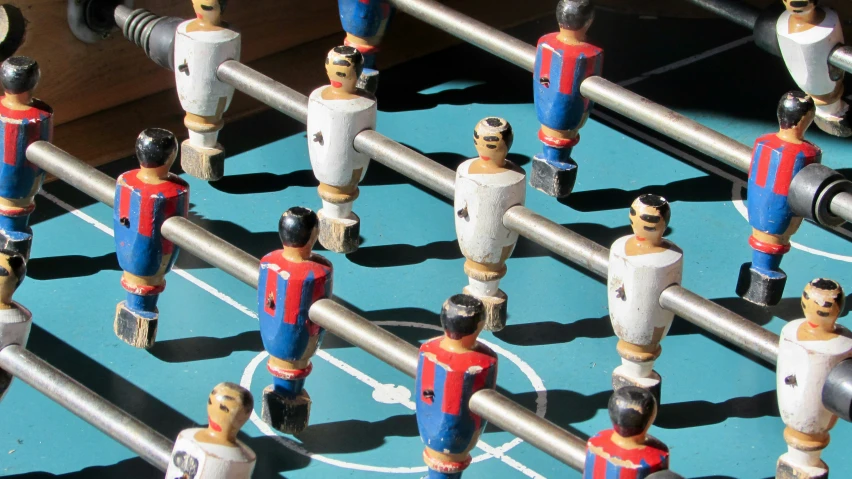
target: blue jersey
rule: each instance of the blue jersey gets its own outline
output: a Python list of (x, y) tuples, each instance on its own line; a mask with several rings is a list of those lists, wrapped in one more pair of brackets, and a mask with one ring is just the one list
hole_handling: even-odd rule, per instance
[(392, 14), (393, 9), (387, 0), (338, 0), (339, 11), (342, 25), (344, 30), (348, 33), (361, 38), (371, 38), (383, 35)]
[(24, 110), (11, 109), (0, 103), (0, 127), (5, 145), (0, 152), (2, 156), (0, 163), (0, 197), (11, 199), (20, 199), (32, 196), (37, 192), (41, 185), (44, 175), (43, 171), (26, 159), (26, 150), (29, 145), (37, 141), (52, 141), (53, 123), (53, 113), (50, 107), (38, 100), (34, 100), (32, 106)]

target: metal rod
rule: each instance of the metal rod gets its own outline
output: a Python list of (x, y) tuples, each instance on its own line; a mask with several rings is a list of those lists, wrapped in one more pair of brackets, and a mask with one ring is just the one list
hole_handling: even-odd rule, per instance
[(436, 27), (452, 35), (487, 51), (503, 59), (532, 71), (535, 60), (536, 51), (534, 47), (503, 32), (432, 0), (389, 0), (392, 4), (402, 11)]
[(509, 229), (559, 255), (605, 278), (607, 276), (609, 257), (609, 249), (562, 226), (522, 206), (515, 206), (506, 211), (503, 217), (503, 224)]
[(9, 345), (0, 352), (0, 368), (13, 375), (130, 449), (146, 461), (162, 471), (167, 469), (170, 459), (173, 442), (48, 363), (19, 345)]
[(745, 145), (699, 123), (600, 77), (594, 76), (583, 81), (580, 87), (582, 95), (611, 110), (717, 159), (742, 171), (748, 171), (751, 159), (752, 149)]
[(531, 411), (494, 390), (486, 389), (473, 394), (469, 403), (471, 411), (486, 419), (492, 424), (523, 439), (530, 444), (578, 471), (583, 472), (585, 460), (586, 441), (563, 429), (550, 421), (540, 417)]
[(756, 8), (741, 1), (735, 0), (688, 0), (688, 1), (713, 13), (751, 30), (754, 29), (760, 15), (760, 11)]
[(258, 288), (259, 276), (259, 263), (258, 259), (241, 249), (227, 242), (198, 225), (183, 217), (173, 217), (166, 220), (161, 227), (161, 231), (164, 237), (170, 241), (213, 266), (227, 273), (254, 288)]
[(28, 147), (26, 153), (27, 159), (49, 173), (82, 191), (95, 199), (112, 207), (114, 203), (115, 187), (115, 179), (95, 169), (73, 156), (46, 141), (36, 141)]
[(408, 148), (372, 130), (366, 130), (355, 136), (354, 145), (356, 150), (373, 158), (377, 161), (450, 199), (454, 197), (455, 172)]
[(829, 57), (829, 63), (834, 66), (852, 74), (852, 47), (843, 45), (837, 48), (833, 51)]
[(665, 309), (670, 311), (705, 330), (732, 344), (750, 352), (772, 364), (777, 362), (779, 343), (779, 336), (747, 319), (678, 285), (670, 287), (663, 291), (660, 298), (660, 305)]
[(292, 89), (260, 73), (237, 61), (229, 60), (219, 66), (217, 73), (219, 80), (233, 86), (238, 90), (301, 122), (307, 123), (308, 98)]

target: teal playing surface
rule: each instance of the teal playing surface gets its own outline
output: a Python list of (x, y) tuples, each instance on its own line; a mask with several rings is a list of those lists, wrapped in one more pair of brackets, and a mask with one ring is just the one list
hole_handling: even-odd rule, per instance
[[(269, 380), (254, 313), (255, 291), (183, 252), (160, 300), (161, 319), (157, 345), (149, 351), (133, 349), (116, 339), (112, 330), (113, 310), (123, 296), (111, 235), (111, 210), (61, 183), (51, 183), (39, 199), (34, 219), (35, 242), (28, 277), (15, 297), (34, 312), (29, 349), (172, 439), (182, 429), (206, 421), (206, 394), (219, 381), (243, 382), (258, 399)], [(627, 231), (627, 207), (640, 192), (661, 193), (673, 203), (670, 238), (685, 251), (684, 286), (775, 331), (801, 315), (798, 297), (806, 281), (825, 275), (851, 288), (849, 232), (833, 233), (805, 223), (782, 265), (790, 277), (783, 302), (769, 311), (749, 305), (733, 294), (739, 264), (750, 260), (749, 225), (742, 215), (743, 175), (631, 124), (606, 124), (591, 119), (573, 156), (581, 166), (575, 194), (561, 203), (530, 189), (526, 206), (606, 246)], [(482, 335), (500, 354), (499, 388), (505, 395), (583, 437), (610, 426), (606, 410), (612, 369), (619, 364), (601, 279), (521, 238), (501, 287), (509, 294), (509, 325), (502, 333)], [(793, 86), (780, 61), (742, 40), (746, 32), (717, 20), (683, 21), (640, 19), (600, 13), (591, 35), (607, 52), (603, 76), (615, 82), (630, 81), (629, 88), (745, 143), (778, 127), (773, 116), (777, 99)], [(413, 380), (329, 334), (305, 386), (313, 398), (311, 426), (299, 437), (277, 436), (256, 419), (244, 426), (241, 438), (259, 454), (255, 478), (422, 477), (421, 444), (412, 410)], [(656, 368), (664, 378), (662, 407), (651, 433), (670, 445), (673, 469), (690, 478), (764, 478), (773, 476), (775, 459), (786, 450), (775, 401), (773, 368), (719, 341), (681, 319), (676, 319)], [(363, 246), (351, 256), (324, 253), (335, 265), (335, 295), (349, 307), (414, 343), (436, 335), (440, 304), (466, 284), (449, 202), (373, 161), (354, 208), (362, 220)], [(452, 168), (474, 154), (470, 135), (477, 119), (502, 115), (515, 126), (512, 160), (526, 168), (539, 147), (529, 74), (470, 46), (462, 46), (383, 72), (379, 96), (379, 131)], [(191, 178), (191, 220), (258, 257), (280, 246), (275, 229), (280, 213), (292, 205), (319, 207), (303, 126), (272, 112), (227, 126), (220, 139), (230, 150), (226, 179), (209, 185)], [(0, 473), (17, 478), (151, 478), (163, 476), (128, 450), (17, 380), (2, 404)], [(573, 470), (507, 433), (489, 427), (464, 478), (579, 477)], [(847, 455), (852, 428), (841, 420), (824, 455), (834, 478), (852, 477), (852, 464)], [(812, 128), (808, 137), (824, 149), (824, 164), (840, 170), (847, 166), (849, 146)], [(554, 28), (549, 18), (512, 31), (529, 42)], [(105, 169), (114, 176), (134, 165), (123, 160)], [(682, 159), (691, 153), (706, 165), (700, 169)]]

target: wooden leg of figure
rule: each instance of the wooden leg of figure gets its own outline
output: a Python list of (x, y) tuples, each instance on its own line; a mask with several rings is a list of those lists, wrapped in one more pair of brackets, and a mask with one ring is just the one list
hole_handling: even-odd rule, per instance
[(742, 264), (740, 271), (736, 291), (738, 295), (753, 303), (764, 306), (772, 306), (780, 302), (786, 283), (787, 275), (780, 267), (782, 256), (790, 250), (789, 240), (792, 233), (796, 231), (801, 223), (801, 218), (794, 218), (787, 230), (783, 235), (773, 235), (754, 229), (749, 241), (753, 249), (753, 257), (752, 262)]
[(187, 113), (184, 122), (189, 131), (189, 139), (184, 141), (181, 146), (181, 167), (187, 173), (197, 178), (209, 181), (215, 181), (221, 179), (224, 175), (224, 168), (225, 152), (222, 146), (218, 142), (218, 133), (224, 125), (221, 114), (213, 117), (205, 117)]
[(15, 203), (24, 203), (21, 205), (14, 205), (8, 204), (12, 201), (3, 199), (0, 202), (0, 248), (10, 250), (18, 253), (23, 256), (25, 260), (29, 259), (33, 236), (32, 231), (28, 224), (30, 215), (36, 207), (31, 197)]
[(312, 368), (309, 359), (293, 362), (270, 356), (267, 365), (267, 369), (273, 377), (273, 384), (263, 389), (262, 408), (261, 416), (264, 422), (276, 429), (286, 434), (298, 434), (305, 430), (309, 423), (311, 399), (304, 387), (305, 379), (310, 373)]
[(809, 435), (787, 427), (784, 432), (784, 438), (788, 445), (788, 452), (780, 457), (776, 466), (776, 479), (828, 479), (828, 466), (820, 459), (821, 451), (829, 444), (829, 434)]
[(157, 331), (158, 319), (158, 310), (156, 305), (159, 295), (165, 288), (164, 274), (146, 277), (138, 276), (125, 272), (120, 282), (127, 292), (126, 300), (117, 304), (114, 325), (114, 331), (121, 340), (135, 347), (148, 349), (154, 345)]
[(377, 89), (379, 77), (379, 72), (376, 67), (376, 55), (379, 50), (378, 43), (380, 39), (371, 39), (361, 38), (348, 33), (344, 40), (344, 45), (354, 47), (361, 53), (364, 58), (364, 67), (356, 85), (358, 88), (374, 94)]
[(356, 251), (360, 243), (360, 218), (352, 211), (353, 203), (359, 194), (357, 183), (361, 175), (361, 170), (357, 170), (353, 175), (354, 181), (353, 185), (342, 187), (337, 187), (321, 183), (318, 189), (319, 195), (322, 200), (323, 206), (317, 213), (319, 220), (319, 234), (318, 241), (325, 249), (336, 252), (346, 254)]
[(499, 280), (505, 276), (507, 269), (504, 262), (494, 265), (488, 265), (466, 260), (464, 267), (464, 272), (469, 278), (469, 285), (462, 289), (464, 293), (474, 296), (482, 301), (485, 308), (485, 329), (489, 331), (500, 331), (505, 327), (507, 319), (507, 304), (508, 298), (506, 293), (499, 289)]
[(834, 136), (843, 137), (848, 137), (852, 136), (852, 126), (849, 121), (848, 116), (848, 104), (842, 99), (844, 91), (843, 81), (839, 81), (834, 91), (826, 95), (812, 95), (816, 108), (816, 114), (813, 122), (823, 131)]
[(542, 125), (538, 135), (543, 147), (542, 154), (534, 156), (530, 185), (534, 188), (552, 197), (561, 198), (567, 197), (573, 189), (576, 179), (578, 166), (571, 157), (572, 148), (579, 142), (579, 135), (576, 130), (572, 131), (555, 130)]
[(616, 368), (612, 374), (613, 391), (626, 386), (636, 386), (650, 391), (660, 404), (661, 394), (661, 376), (653, 368), (655, 360), (660, 356), (662, 350), (659, 341), (649, 345), (635, 345), (619, 339), (616, 350), (622, 359), (622, 365)]
[(460, 479), (464, 470), (468, 467), (472, 459), (469, 452), (461, 454), (445, 454), (426, 447), (423, 454), (424, 461), (428, 468), (427, 479)]

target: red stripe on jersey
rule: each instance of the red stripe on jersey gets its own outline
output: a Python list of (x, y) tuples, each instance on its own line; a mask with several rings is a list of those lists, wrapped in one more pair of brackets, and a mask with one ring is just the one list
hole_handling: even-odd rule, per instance
[(119, 213), (120, 218), (129, 218), (129, 214), (131, 197), (132, 191), (129, 187), (125, 186), (121, 180), (119, 180), (120, 184)]
[(546, 46), (541, 47), (542, 54), (542, 58), (541, 65), (539, 70), (539, 74), (540, 78), (534, 80), (539, 81), (542, 77), (550, 80), (551, 76), (551, 67), (553, 52), (551, 49)]
[(448, 371), (446, 373), (446, 377), (443, 394), (443, 400), (441, 408), (442, 412), (454, 415), (459, 415), (462, 406), (461, 401), (464, 385), (464, 381), (465, 371)]
[(18, 137), (21, 125), (19, 123), (7, 122), (4, 126), (4, 163), (13, 166), (16, 164), (17, 156), (17, 143), (18, 145), (17, 137)]
[(609, 463), (605, 459), (599, 456), (595, 455), (594, 468), (593, 477), (598, 478), (606, 478), (606, 469)]
[[(264, 302), (264, 311), (273, 318), (275, 315), (275, 306), (274, 302), (277, 290), (278, 272), (270, 268), (267, 268), (267, 277)], [(270, 305), (270, 299), (272, 299), (272, 305)]]
[(755, 184), (760, 187), (765, 187), (773, 151), (766, 143), (761, 148), (760, 156), (758, 157), (757, 176), (755, 180)]
[(422, 392), (429, 391), (434, 391), (435, 363), (427, 358), (424, 358), (421, 374), (421, 394), (423, 401), (430, 405), (433, 404), (433, 397), (428, 397), (422, 394)]

